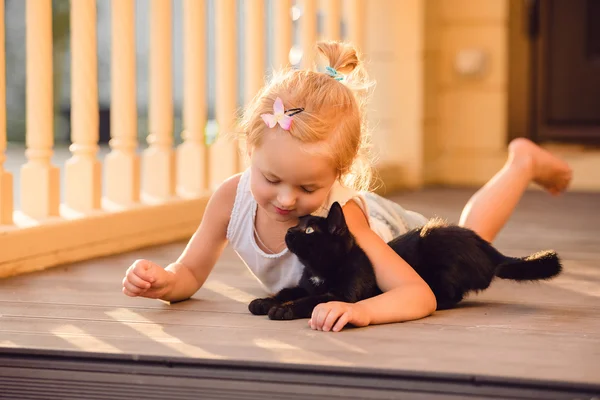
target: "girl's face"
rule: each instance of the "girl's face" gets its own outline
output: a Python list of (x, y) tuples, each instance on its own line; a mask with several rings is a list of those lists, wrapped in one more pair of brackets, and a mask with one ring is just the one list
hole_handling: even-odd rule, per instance
[(258, 205), (274, 219), (281, 222), (290, 221), (295, 221), (298, 217), (312, 213), (322, 206), (331, 188), (337, 177), (336, 171), (328, 158), (323, 155), (324, 147), (322, 143), (303, 143), (279, 129), (270, 129), (264, 136), (262, 144), (251, 151), (251, 191)]

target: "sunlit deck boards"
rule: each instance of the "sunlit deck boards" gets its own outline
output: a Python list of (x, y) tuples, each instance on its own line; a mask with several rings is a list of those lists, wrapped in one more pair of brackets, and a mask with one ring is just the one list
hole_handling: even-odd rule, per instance
[[(458, 309), (440, 312), (428, 318), (408, 323), (346, 330), (337, 334), (310, 331), (305, 321), (275, 322), (248, 314), (247, 301), (262, 294), (260, 287), (231, 250), (227, 249), (207, 284), (192, 300), (172, 305), (145, 299), (131, 299), (121, 294), (120, 289), (124, 270), (135, 258), (146, 257), (165, 265), (178, 255), (185, 243), (179, 243), (52, 269), (42, 272), (0, 281), (0, 346), (210, 359), (386, 369), (390, 370), (559, 381), (600, 385), (600, 194), (572, 194), (555, 199), (541, 192), (529, 192), (496, 243), (500, 249), (515, 256), (546, 248), (554, 248), (564, 259), (565, 273), (554, 281), (536, 284), (519, 284), (497, 280), (487, 292), (471, 297)], [(426, 191), (392, 196), (406, 207), (430, 215), (439, 214), (455, 221), (472, 190), (431, 189)]]

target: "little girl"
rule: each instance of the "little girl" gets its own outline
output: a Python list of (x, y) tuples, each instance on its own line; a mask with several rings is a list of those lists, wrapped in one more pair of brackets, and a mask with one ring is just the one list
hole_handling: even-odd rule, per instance
[[(250, 165), (247, 170), (226, 180), (214, 193), (208, 203), (200, 226), (179, 258), (164, 269), (148, 260), (137, 260), (129, 267), (123, 280), (123, 292), (127, 295), (178, 301), (189, 298), (202, 286), (228, 242), (268, 292), (273, 293), (296, 284), (302, 274), (302, 264), (286, 248), (284, 238), (287, 229), (297, 224), (298, 217), (309, 214), (325, 216), (334, 201), (341, 203), (350, 230), (374, 265), (378, 284), (384, 294), (353, 304), (334, 302), (317, 305), (308, 324), (314, 330), (339, 331), (348, 323), (358, 326), (412, 320), (426, 317), (436, 310), (436, 300), (430, 288), (410, 266), (386, 245), (387, 240), (425, 223), (424, 217), (367, 191), (371, 176), (371, 168), (365, 157), (365, 149), (368, 142), (364, 124), (364, 106), (370, 83), (355, 49), (350, 45), (337, 42), (321, 42), (317, 47), (330, 63), (325, 72), (302, 70), (286, 70), (276, 75), (251, 102), (244, 115), (243, 125)], [(558, 194), (567, 188), (571, 178), (571, 170), (567, 164), (526, 139), (521, 138), (510, 142), (508, 160), (502, 169), (469, 200), (458, 223), (474, 230), (485, 239), (491, 242), (507, 220), (530, 182), (536, 182), (553, 194)]]

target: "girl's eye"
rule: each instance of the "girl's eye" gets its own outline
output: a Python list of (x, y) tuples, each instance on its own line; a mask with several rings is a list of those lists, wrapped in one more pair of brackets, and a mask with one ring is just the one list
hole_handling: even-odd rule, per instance
[(306, 228), (305, 231), (306, 234), (310, 234), (314, 232), (314, 229), (313, 228), (309, 226), (309, 227)]
[(278, 182), (279, 181), (275, 181), (269, 180), (269, 179), (265, 177), (265, 179), (268, 183), (273, 184), (277, 184)]
[(314, 192), (316, 190), (310, 190), (303, 187), (302, 188), (302, 189), (304, 192), (309, 194)]

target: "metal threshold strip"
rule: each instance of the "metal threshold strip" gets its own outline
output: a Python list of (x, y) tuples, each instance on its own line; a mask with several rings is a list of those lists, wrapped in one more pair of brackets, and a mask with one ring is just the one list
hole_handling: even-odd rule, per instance
[(266, 399), (480, 399), (600, 399), (600, 385), (509, 379), (452, 374), (422, 373), (411, 371), (381, 370), (358, 368), (235, 361), (92, 353), (86, 352), (6, 348), (0, 348), (0, 399), (76, 399), (80, 400), (99, 399)]

